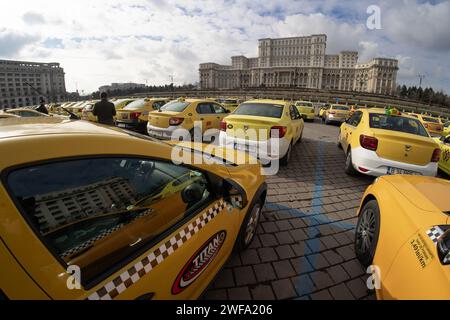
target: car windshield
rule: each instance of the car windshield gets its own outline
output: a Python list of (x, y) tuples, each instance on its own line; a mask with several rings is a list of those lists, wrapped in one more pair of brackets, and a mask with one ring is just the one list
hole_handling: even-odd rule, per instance
[(262, 103), (243, 103), (235, 110), (234, 114), (243, 115), (255, 116), (268, 117), (277, 118), (281, 118), (283, 110), (283, 105), (272, 104)]
[(427, 117), (422, 117), (425, 122), (435, 123), (439, 124), (439, 120), (435, 118)]
[(140, 109), (145, 106), (146, 102), (145, 99), (139, 99), (129, 104), (125, 107), (122, 109), (127, 110), (135, 110)]
[(333, 105), (332, 108), (334, 110), (336, 110), (349, 111), (349, 107), (345, 106), (339, 106)]
[(402, 132), (421, 136), (428, 137), (428, 133), (419, 120), (398, 116), (390, 116), (383, 114), (369, 114), (370, 122), (370, 128), (388, 130)]
[(164, 111), (181, 112), (184, 111), (189, 104), (189, 102), (175, 101), (165, 104), (165, 105), (159, 110)]

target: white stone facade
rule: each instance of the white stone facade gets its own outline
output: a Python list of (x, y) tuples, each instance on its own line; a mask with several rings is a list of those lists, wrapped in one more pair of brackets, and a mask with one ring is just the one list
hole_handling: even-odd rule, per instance
[(200, 68), (200, 89), (230, 89), (250, 87), (292, 87), (352, 91), (358, 91), (385, 94), (392, 94), (396, 87), (396, 79), (398, 68), (398, 61), (394, 59), (382, 58), (376, 58), (367, 63), (358, 63), (358, 51), (343, 51), (338, 54), (332, 55), (326, 54), (326, 46), (327, 36), (322, 34), (303, 37), (299, 37), (272, 39), (259, 39), (259, 54), (257, 58), (248, 58), (244, 56), (233, 56), (231, 65), (221, 65), (214, 63), (201, 63)]
[(39, 104), (40, 98), (44, 98), (46, 102), (57, 102), (64, 101), (66, 96), (65, 77), (63, 68), (61, 68), (59, 63), (42, 63), (4, 60), (0, 60), (0, 109), (7, 108), (35, 105)]

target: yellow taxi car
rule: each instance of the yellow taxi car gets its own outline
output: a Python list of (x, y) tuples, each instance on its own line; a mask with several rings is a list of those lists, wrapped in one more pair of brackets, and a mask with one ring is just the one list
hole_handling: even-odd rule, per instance
[(77, 116), (81, 118), (82, 118), (83, 114), (82, 113), (85, 106), (92, 103), (91, 101), (79, 101), (81, 102), (76, 102), (73, 104), (69, 106), (66, 106), (65, 109), (71, 112)]
[(446, 174), (450, 176), (450, 135), (446, 135), (448, 136), (443, 136), (439, 138), (434, 138), (434, 140), (438, 143), (441, 150), (441, 156), (438, 165), (439, 169), (443, 171)]
[(430, 116), (418, 114), (418, 119), (419, 119), (430, 134), (435, 135), (441, 136), (443, 133), (443, 126), (438, 118), (437, 118)]
[(95, 105), (99, 100), (94, 100), (84, 105), (82, 112), (82, 114), (81, 119), (84, 120), (95, 122), (97, 122), (97, 117), (93, 115), (93, 109)]
[(149, 113), (155, 110), (158, 110), (170, 100), (167, 98), (145, 98), (143, 99), (138, 99), (128, 104), (121, 109), (116, 111), (116, 126), (122, 128), (131, 130), (143, 133), (145, 133), (148, 121), (148, 117)]
[(294, 145), (302, 139), (304, 126), (304, 122), (297, 108), (292, 102), (288, 102), (281, 100), (250, 100), (243, 103), (231, 114), (224, 119), (221, 124), (221, 130), (219, 138), (220, 145), (248, 152), (255, 155), (265, 162), (279, 159), (281, 164), (285, 166), (289, 162)]
[(6, 110), (6, 113), (14, 115), (21, 117), (49, 117), (49, 115), (45, 114), (29, 108), (14, 108), (16, 109), (12, 109)]
[(315, 109), (312, 102), (308, 101), (296, 101), (295, 104), (300, 114), (304, 120), (305, 121), (314, 121), (315, 117)]
[[(2, 266), (0, 277), (0, 297), (12, 299), (77, 299), (81, 300), (140, 299), (194, 299), (199, 297), (221, 269), (234, 249), (243, 250), (252, 242), (268, 190), (259, 164), (236, 165), (227, 158), (214, 157), (214, 163), (202, 164), (172, 163), (172, 153), (174, 146), (133, 132), (82, 121), (42, 118), (22, 123), (20, 119), (4, 119), (0, 131), (0, 205), (2, 212), (0, 219), (0, 259)], [(185, 149), (185, 153), (194, 154), (198, 148)]]
[(443, 131), (442, 135), (445, 136), (449, 135), (450, 133), (450, 121), (448, 121), (444, 123), (443, 126)]
[(407, 175), (381, 176), (365, 191), (358, 213), (358, 219), (355, 235), (355, 254), (363, 266), (370, 267), (372, 282), (378, 299), (403, 299), (411, 300), (434, 299), (450, 300), (450, 222), (448, 214), (450, 210), (450, 181), (436, 178)]
[(336, 123), (342, 123), (349, 117), (350, 109), (349, 107), (345, 105), (335, 104), (331, 104), (329, 109), (326, 110), (323, 114), (323, 120), (325, 124)]
[(124, 99), (118, 99), (112, 102), (114, 105), (116, 110), (118, 110), (122, 109), (126, 106), (137, 99), (133, 98), (126, 98)]
[(330, 104), (326, 103), (321, 109), (320, 107), (319, 113), (319, 115), (318, 113), (320, 120), (321, 118), (323, 122), (325, 120), (324, 116), (326, 112), (330, 107)]
[(185, 140), (189, 140), (193, 139), (195, 135), (200, 135), (206, 140), (211, 140), (217, 137), (219, 132), (221, 120), (230, 113), (220, 104), (209, 99), (187, 99), (181, 98), (170, 102), (163, 106), (160, 110), (151, 112), (148, 117), (147, 133), (151, 136), (161, 139), (172, 139), (179, 140), (174, 136), (174, 132)]
[(432, 176), (436, 176), (440, 152), (439, 145), (431, 138), (421, 122), (417, 119), (401, 113), (394, 109), (371, 108), (356, 111), (353, 116), (341, 125), (337, 143), (343, 150), (346, 156), (345, 169), (346, 173), (351, 175), (359, 172), (367, 175), (378, 176), (389, 174), (412, 174)]
[(237, 108), (242, 101), (240, 99), (234, 98), (225, 98), (227, 99), (223, 99), (221, 103), (224, 107), (226, 109), (232, 112)]

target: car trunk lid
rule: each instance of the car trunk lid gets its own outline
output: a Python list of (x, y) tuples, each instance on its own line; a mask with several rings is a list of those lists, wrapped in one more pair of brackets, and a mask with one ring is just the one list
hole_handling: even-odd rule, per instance
[(380, 129), (372, 129), (373, 131), (374, 137), (378, 139), (378, 147), (376, 151), (377, 155), (381, 158), (415, 165), (425, 165), (430, 163), (434, 150), (439, 147), (431, 138), (402, 132)]
[(232, 115), (225, 118), (223, 122), (226, 122), (226, 134), (232, 137), (254, 141), (255, 140), (263, 141), (267, 140), (270, 136), (270, 129), (274, 126), (279, 125), (279, 119), (277, 118), (264, 117), (252, 116), (243, 116), (245, 115), (233, 116)]
[(161, 128), (168, 128), (170, 125), (169, 120), (174, 117), (176, 117), (181, 113), (177, 112), (169, 111), (164, 111), (162, 112), (152, 112), (150, 113), (148, 118), (149, 122), (150, 125)]

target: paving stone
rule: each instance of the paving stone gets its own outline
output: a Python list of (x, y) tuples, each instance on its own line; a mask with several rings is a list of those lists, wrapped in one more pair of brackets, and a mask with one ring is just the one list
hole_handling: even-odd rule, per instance
[(277, 246), (278, 244), (278, 242), (273, 234), (261, 234), (263, 235), (259, 235), (259, 238), (263, 247), (268, 247)]
[(260, 262), (260, 260), (257, 251), (254, 249), (248, 249), (241, 252), (240, 256), (242, 264), (243, 265), (256, 264)]
[(293, 229), (295, 230), (290, 230), (289, 232), (293, 239), (297, 242), (302, 241), (308, 238), (307, 234), (301, 229)]
[(293, 267), (297, 275), (301, 274), (306, 273), (313, 271), (314, 271), (314, 269), (307, 259), (306, 257), (299, 257), (290, 260)]
[(292, 298), (296, 296), (296, 292), (290, 280), (291, 279), (282, 279), (284, 280), (280, 280), (272, 281), (271, 285), (274, 292), (277, 300), (288, 299)]
[(260, 282), (264, 282), (276, 279), (276, 275), (274, 270), (271, 264), (269, 263), (265, 263), (261, 264), (253, 265), (254, 272), (259, 283)]
[(342, 247), (336, 248), (336, 252), (345, 260), (350, 260), (355, 258), (356, 256), (353, 248), (349, 246), (344, 246), (346, 247)]
[(276, 224), (278, 228), (280, 231), (284, 231), (292, 229), (292, 225), (290, 224), (288, 220), (283, 220), (279, 221), (276, 221)]
[(290, 245), (283, 245), (283, 246), (275, 247), (275, 249), (280, 259), (286, 259), (291, 258), (295, 256), (295, 254)]
[(343, 263), (342, 266), (346, 271), (349, 274), (353, 276), (351, 277), (359, 276), (365, 274), (365, 271), (359, 262), (355, 259), (354, 260), (348, 261)]
[(255, 276), (255, 275), (251, 266), (247, 266), (243, 267), (237, 267), (233, 269), (236, 283), (237, 286), (241, 286), (251, 284), (253, 284), (257, 282)]
[(228, 267), (233, 267), (240, 266), (241, 264), (240, 258), (238, 254), (233, 254), (229, 260), (228, 261), (226, 265)]
[(332, 300), (333, 298), (329, 292), (328, 290), (321, 290), (323, 291), (316, 292), (310, 295), (311, 300)]
[(319, 254), (312, 254), (307, 256), (307, 258), (310, 264), (312, 265), (315, 270), (322, 269), (329, 266), (329, 263), (322, 254), (318, 253)]
[(291, 245), (291, 247), (293, 250), (296, 256), (303, 256), (311, 253), (311, 251), (305, 242), (299, 242), (299, 243)]
[(281, 260), (283, 261), (279, 261), (273, 262), (273, 266), (278, 278), (285, 278), (294, 276), (296, 273), (289, 260)]
[(339, 283), (347, 280), (351, 278), (350, 277), (347, 273), (343, 268), (343, 267), (339, 265), (335, 265), (335, 266), (327, 268), (326, 270), (335, 283)]
[(330, 265), (334, 265), (340, 263), (341, 263), (345, 260), (343, 258), (334, 251), (333, 250), (329, 250), (322, 253), (322, 254), (330, 264)]
[(207, 292), (206, 293), (204, 297), (205, 300), (226, 300), (227, 298), (227, 294), (225, 289), (213, 289), (215, 290), (210, 290)]
[(353, 300), (354, 298), (350, 291), (346, 286), (346, 285), (342, 283), (336, 286), (329, 288), (329, 290), (331, 294), (335, 300)]
[(365, 282), (359, 278), (355, 279), (347, 282), (346, 285), (356, 299), (360, 299), (367, 295), (367, 286)]
[(315, 285), (319, 290), (333, 285), (334, 284), (333, 281), (327, 273), (323, 271), (316, 271), (309, 274), (309, 275), (314, 283)]
[(228, 298), (231, 300), (251, 300), (251, 295), (248, 287), (237, 287), (239, 288), (234, 288), (228, 289)]
[(317, 290), (313, 282), (307, 273), (303, 275), (299, 275), (301, 276), (291, 278), (293, 284), (298, 295), (299, 296), (307, 295)]
[(275, 296), (270, 285), (264, 285), (260, 284), (250, 289), (253, 299), (258, 300), (274, 300)]
[(275, 222), (265, 222), (261, 223), (261, 226), (266, 233), (269, 233), (278, 232), (279, 230)]
[(274, 249), (272, 248), (259, 248), (258, 251), (259, 256), (261, 261), (264, 262), (274, 261), (278, 260), (278, 257)]

